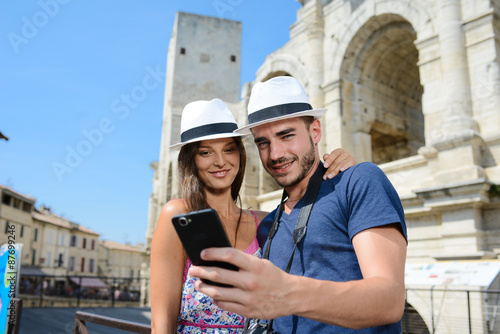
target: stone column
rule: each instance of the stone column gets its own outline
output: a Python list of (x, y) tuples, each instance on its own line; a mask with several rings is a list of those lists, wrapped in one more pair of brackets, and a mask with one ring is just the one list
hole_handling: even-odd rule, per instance
[(444, 109), (442, 124), (435, 125), (439, 128), (434, 130), (431, 141), (434, 146), (446, 145), (452, 142), (462, 141), (470, 139), (474, 135), (475, 125), (472, 115), (471, 94), (464, 31), (462, 25), (461, 4), (461, 0), (440, 0), (439, 7), (439, 34), (442, 77), (442, 84), (441, 91), (443, 95)]
[(481, 165), (481, 150), (482, 140), (477, 130), (477, 126), (472, 116), (471, 90), (463, 25), (461, 13), (461, 0), (439, 0), (439, 27), (440, 61), (442, 75), (439, 89), (442, 105), (439, 115), (432, 124), (431, 137), (428, 143), (438, 151), (437, 159), (439, 166), (439, 172), (434, 175), (437, 184), (451, 184), (485, 177), (485, 173)]
[[(311, 105), (315, 108), (324, 108), (324, 96), (322, 86), (324, 80), (323, 75), (324, 71), (323, 54), (324, 24), (323, 20), (322, 3), (320, 0), (313, 0), (306, 3), (303, 9), (303, 21), (305, 25), (308, 55), (306, 63), (307, 75), (309, 83), (307, 90)], [(320, 147), (320, 152), (324, 151), (325, 144), (325, 140), (322, 140)], [(324, 123), (323, 125), (323, 131), (325, 130)]]

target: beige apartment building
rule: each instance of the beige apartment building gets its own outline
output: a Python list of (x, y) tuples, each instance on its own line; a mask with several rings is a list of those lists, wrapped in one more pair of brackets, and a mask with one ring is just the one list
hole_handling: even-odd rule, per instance
[(4, 185), (0, 185), (0, 244), (2, 245), (14, 240), (16, 244), (23, 245), (21, 256), (22, 257), (21, 264), (27, 266), (32, 265), (36, 255), (32, 247), (32, 240), (37, 237), (32, 218), (31, 213), (34, 207), (35, 199), (29, 196), (24, 195)]
[(35, 209), (32, 214), (35, 227), (41, 242), (35, 241), (36, 245), (39, 255), (34, 264), (39, 267), (48, 275), (60, 276), (71, 275), (97, 276), (97, 262), (98, 254), (97, 241), (100, 234), (55, 214), (51, 212), (49, 208), (42, 207), (39, 209)]
[(143, 244), (132, 245), (119, 243), (114, 241), (106, 240), (100, 240), (98, 250), (99, 257), (98, 264), (98, 276), (113, 277), (115, 287), (122, 293), (129, 293), (126, 299), (134, 299), (138, 297), (138, 291), (143, 295), (140, 285), (146, 283), (140, 278), (143, 278), (142, 263), (147, 261), (147, 256)]
[[(97, 287), (105, 287), (104, 283), (97, 279), (89, 280), (89, 278), (97, 276), (97, 269), (98, 249), (97, 245), (99, 233), (91, 230), (53, 213), (49, 208), (42, 206), (39, 209), (35, 208), (32, 213), (33, 222), (36, 238), (33, 238), (32, 247), (34, 254), (38, 254), (33, 261), (33, 269), (23, 272), (34, 273), (40, 276), (43, 274), (37, 273), (37, 269), (47, 276), (48, 286), (60, 292), (69, 284), (68, 279), (77, 285)], [(85, 276), (86, 278), (82, 281), (76, 276)]]
[(51, 293), (62, 294), (70, 286), (79, 286), (90, 289), (111, 288), (112, 279), (107, 280), (97, 276), (103, 276), (127, 278), (127, 290), (140, 292), (141, 264), (146, 261), (143, 245), (132, 246), (110, 241), (105, 241), (100, 244), (99, 233), (52, 212), (50, 208), (45, 206), (35, 207), (35, 198), (24, 195), (4, 185), (0, 185), (0, 244), (7, 244), (9, 235), (13, 235), (17, 244), (23, 244), (22, 251), (21, 279), (25, 278), (35, 285), (39, 285), (43, 283), (44, 289), (49, 289)]

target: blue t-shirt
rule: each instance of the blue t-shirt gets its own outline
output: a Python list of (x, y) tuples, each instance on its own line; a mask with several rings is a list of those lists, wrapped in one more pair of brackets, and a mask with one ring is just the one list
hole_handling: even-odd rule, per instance
[[(399, 224), (403, 235), (407, 239), (403, 207), (396, 191), (384, 173), (374, 163), (361, 163), (350, 168), (329, 180), (323, 181), (308, 222), (306, 234), (297, 247), (290, 271), (291, 274), (325, 280), (340, 282), (363, 279), (351, 240), (358, 233), (366, 229), (395, 223)], [(272, 327), (280, 333), (401, 333), (401, 322), (384, 326), (355, 330), (334, 326), (297, 316), (288, 316), (275, 319)], [(295, 206), (289, 215), (283, 212), (278, 230), (273, 239), (268, 259), (284, 271), (293, 251), (293, 241), (292, 234), (296, 224), (303, 200), (302, 198)], [(267, 237), (275, 215), (275, 209), (261, 223), (258, 229), (258, 239), (262, 249), (266, 249)]]

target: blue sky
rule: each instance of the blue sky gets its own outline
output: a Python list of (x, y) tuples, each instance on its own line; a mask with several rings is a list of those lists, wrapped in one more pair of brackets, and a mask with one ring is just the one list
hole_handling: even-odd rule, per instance
[[(282, 46), (289, 38), (289, 27), (295, 20), (299, 2), (291, 0), (210, 0), (199, 1), (145, 0), (98, 1), (94, 0), (6, 0), (0, 2), (0, 130), (10, 141), (0, 140), (0, 183), (22, 193), (36, 198), (36, 204), (49, 206), (56, 213), (101, 233), (101, 238), (121, 242), (144, 242), (147, 225), (148, 202), (152, 187), (153, 172), (148, 165), (159, 157), (164, 88), (167, 50), (176, 11), (182, 11), (242, 21), (242, 83), (254, 80), (256, 71), (268, 54)], [(143, 93), (142, 100), (129, 109), (128, 115), (112, 113), (112, 104), (143, 84), (147, 77), (147, 89), (138, 89)]]

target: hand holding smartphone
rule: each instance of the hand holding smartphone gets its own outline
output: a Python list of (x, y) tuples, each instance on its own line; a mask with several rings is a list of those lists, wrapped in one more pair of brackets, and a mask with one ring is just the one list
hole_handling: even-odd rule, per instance
[[(206, 261), (201, 259), (200, 254), (203, 249), (214, 247), (232, 247), (216, 211), (212, 209), (206, 209), (173, 216), (172, 222), (177, 233), (189, 258), (194, 265), (203, 266), (214, 266), (231, 270), (238, 270), (238, 267), (226, 262), (214, 261)], [(213, 282), (206, 280), (202, 280), (206, 283), (215, 285), (228, 287), (228, 285)]]

